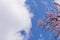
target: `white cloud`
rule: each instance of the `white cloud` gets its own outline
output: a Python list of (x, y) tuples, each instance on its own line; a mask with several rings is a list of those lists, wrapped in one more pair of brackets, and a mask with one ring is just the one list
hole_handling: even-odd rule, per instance
[[(25, 5), (24, 7), (24, 2), (27, 0), (0, 0), (0, 40), (19, 40), (23, 40), (24, 36), (23, 36), (19, 34), (20, 36), (19, 37), (16, 35), (18, 35), (16, 32), (18, 31), (25, 30), (26, 34), (27, 34), (26, 37), (27, 39), (26, 40), (28, 39), (31, 26), (32, 26), (31, 22), (31, 18), (28, 10), (26, 7)], [(16, 38), (18, 37), (19, 38), (18, 39)]]

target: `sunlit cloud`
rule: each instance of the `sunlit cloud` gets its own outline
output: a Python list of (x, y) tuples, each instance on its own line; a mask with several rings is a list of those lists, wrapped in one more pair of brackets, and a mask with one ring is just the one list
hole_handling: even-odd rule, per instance
[[(34, 16), (30, 14), (29, 11), (25, 5), (25, 1), (27, 0), (0, 0), (0, 40), (28, 40), (30, 31), (32, 25), (31, 21), (31, 17), (32, 17)], [(18, 32), (22, 30), (23, 30), (26, 32), (26, 36), (25, 36)]]

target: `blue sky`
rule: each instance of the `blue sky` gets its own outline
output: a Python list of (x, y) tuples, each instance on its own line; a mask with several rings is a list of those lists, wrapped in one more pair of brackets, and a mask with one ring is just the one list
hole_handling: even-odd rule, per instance
[[(44, 16), (48, 16), (46, 15), (46, 6), (48, 6), (49, 8), (52, 8), (52, 10), (50, 9), (54, 13), (56, 12), (55, 5), (52, 4), (52, 2), (53, 0), (26, 0), (26, 4), (29, 6), (29, 11), (32, 12), (34, 14), (34, 17), (32, 18), (32, 28), (31, 28), (31, 34), (29, 40), (39, 40), (40, 39), (40, 40), (54, 40), (54, 36), (55, 35), (54, 32), (46, 30), (45, 32), (42, 33), (42, 30), (44, 28), (40, 27), (37, 25), (37, 21), (38, 19), (43, 19)], [(52, 34), (52, 37), (50, 39), (49, 36), (50, 34)], [(54, 34), (54, 35), (53, 35)]]

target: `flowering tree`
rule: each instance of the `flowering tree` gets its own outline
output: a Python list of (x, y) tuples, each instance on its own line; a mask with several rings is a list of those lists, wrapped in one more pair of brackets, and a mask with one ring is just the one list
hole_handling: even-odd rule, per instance
[[(60, 36), (60, 12), (59, 8), (55, 14), (54, 14), (50, 11), (48, 7), (46, 7), (48, 17), (44, 19), (47, 19), (43, 21), (40, 19), (38, 20), (38, 24), (39, 26), (43, 26), (45, 30), (46, 29), (50, 29), (48, 30), (54, 29), (52, 31), (59, 33), (55, 36), (55, 39), (56, 40), (56, 38), (59, 38)], [(60, 6), (60, 4), (53, 2), (53, 4)]]

